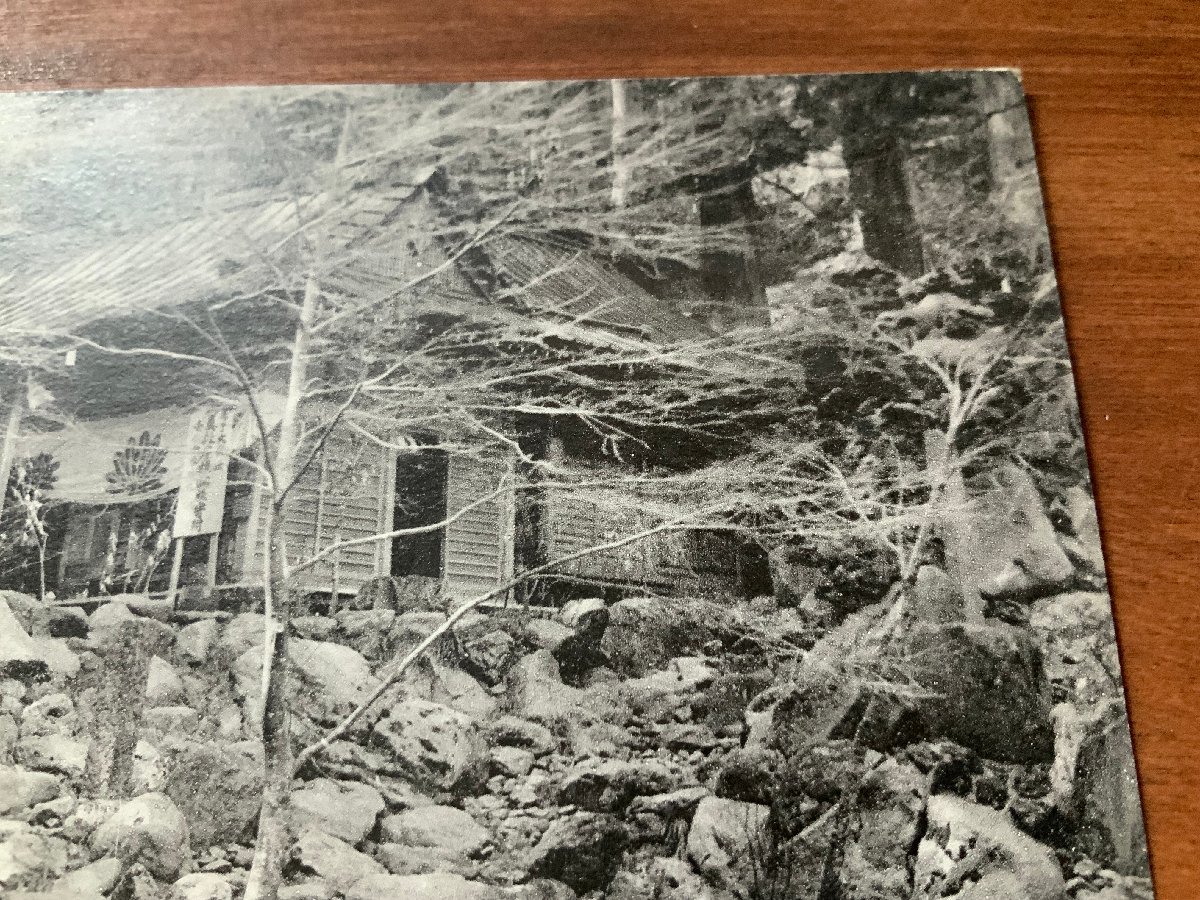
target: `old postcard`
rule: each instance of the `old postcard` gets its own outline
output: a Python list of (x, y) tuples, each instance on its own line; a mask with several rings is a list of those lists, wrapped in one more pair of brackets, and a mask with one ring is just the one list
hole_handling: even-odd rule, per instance
[(7, 474), (0, 528), (0, 893), (9, 898), (148, 900), (571, 900), (1113, 900), (1153, 896), (1106, 576), (1023, 92), (1013, 71), (670, 80), (276, 87), (9, 94), (1, 97), (0, 470)]

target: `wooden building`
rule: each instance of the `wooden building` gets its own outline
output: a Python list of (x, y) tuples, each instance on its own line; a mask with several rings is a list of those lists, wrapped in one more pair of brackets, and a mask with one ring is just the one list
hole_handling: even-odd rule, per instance
[[(55, 443), (61, 453), (96, 449), (75, 468), (111, 467), (104, 485), (52, 493), (49, 581), (60, 596), (130, 591), (175, 592), (186, 603), (261, 586), (267, 506), (254, 466), (253, 440), (223, 448), (236, 454), (202, 515), (220, 520), (195, 534), (178, 525), (196, 501), (176, 460), (186, 451), (189, 423), (204, 410), (204, 398), (189, 370), (138, 370), (127, 360), (93, 359), (87, 372), (74, 371), (52, 389), (75, 392), (83, 426), (78, 433), (43, 430), (34, 413), (25, 416), (17, 450), (28, 458)], [(414, 437), (405, 451), (381, 447), (347, 427), (337, 429), (304, 471), (285, 508), (288, 550), (297, 560), (319, 555), (333, 544), (354, 542), (303, 570), (302, 591), (333, 597), (353, 596), (368, 580), (381, 576), (427, 578), (453, 596), (470, 597), (505, 584), (519, 571), (609, 540), (637, 516), (636, 503), (622, 510), (550, 489), (519, 499), (512, 492), (513, 457), (466, 447), (424, 446)], [(343, 274), (342, 290), (352, 291), (365, 277), (379, 283), (405, 278), (418, 266), (446, 268), (431, 287), (457, 302), (481, 301), (513, 279), (547, 295), (571, 327), (586, 326), (590, 333), (667, 342), (709, 336), (707, 328), (652, 295), (605, 262), (537, 240), (504, 239), (447, 267), (445, 253), (407, 238), (389, 259)], [(144, 312), (166, 304), (200, 304), (218, 292), (247, 291), (254, 283), (253, 261), (232, 265), (219, 228), (199, 229), (189, 222), (99, 258), (87, 257), (33, 281), (0, 315), (0, 328), (36, 314), (25, 296), (52, 297), (55, 315), (75, 320), (98, 341), (143, 329), (166, 328)], [(552, 573), (560, 582), (588, 590), (702, 593), (736, 588), (736, 554), (728, 541), (703, 534), (678, 533), (574, 560)], [(416, 233), (428, 201), (426, 184), (417, 185), (398, 211), (368, 215), (407, 236)], [(236, 213), (240, 232), (285, 233), (293, 226), (279, 208), (258, 207)], [(545, 431), (544, 452), (587, 455), (566, 435)], [(372, 538), (390, 531), (427, 527), (447, 519), (446, 527), (382, 540)], [(255, 320), (244, 326), (287, 335), (288, 323)], [(110, 435), (102, 441), (88, 437), (88, 424)]]

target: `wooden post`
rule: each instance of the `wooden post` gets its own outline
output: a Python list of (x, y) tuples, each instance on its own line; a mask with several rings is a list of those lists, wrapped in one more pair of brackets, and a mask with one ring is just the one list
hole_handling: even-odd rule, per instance
[(215, 590), (217, 575), (219, 543), (220, 532), (214, 532), (209, 535), (208, 548), (208, 554), (206, 567), (205, 596), (211, 596)]
[(185, 538), (174, 538), (173, 556), (168, 589), (168, 596), (174, 608), (177, 608), (177, 595), (181, 570), (183, 551), (183, 546)]

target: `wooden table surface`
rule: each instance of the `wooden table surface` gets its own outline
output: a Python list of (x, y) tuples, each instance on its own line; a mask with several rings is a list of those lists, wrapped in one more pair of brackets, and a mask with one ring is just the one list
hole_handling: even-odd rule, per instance
[(1188, 0), (1123, 3), (1112, 0), (996, 0), (828, 2), (661, 0), (367, 0), (363, 2), (263, 0), (0, 0), (0, 87), (23, 88), (338, 81), (393, 81), (839, 71), (925, 67), (1018, 66), (1025, 72), (1097, 487), (1160, 900), (1193, 900), (1200, 891), (1200, 483), (1200, 291), (1200, 264), (1194, 246), (1200, 214), (1200, 6)]

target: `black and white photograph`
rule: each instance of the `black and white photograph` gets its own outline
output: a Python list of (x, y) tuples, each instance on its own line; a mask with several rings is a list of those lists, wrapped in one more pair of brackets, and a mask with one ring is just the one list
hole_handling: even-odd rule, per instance
[(1015, 70), (674, 79), (114, 90), (0, 94), (0, 473), (0, 896), (21, 900), (1154, 900), (1105, 564), (1024, 92)]

